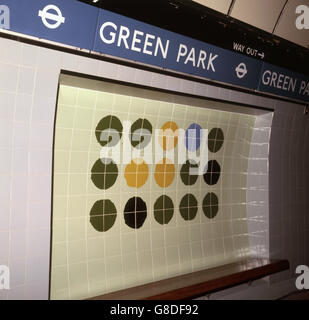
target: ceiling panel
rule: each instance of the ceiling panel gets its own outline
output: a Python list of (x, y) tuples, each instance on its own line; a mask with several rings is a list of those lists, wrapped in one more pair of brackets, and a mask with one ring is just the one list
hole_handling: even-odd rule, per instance
[(228, 10), (232, 1), (233, 0), (193, 0), (193, 1), (210, 8), (225, 14), (229, 13), (228, 12)]
[(309, 29), (298, 30), (295, 23), (298, 16), (296, 13), (296, 7), (299, 5), (307, 5), (309, 8), (309, 0), (289, 0), (281, 17), (275, 30), (274, 34), (285, 39), (303, 46), (309, 49)]
[(268, 32), (272, 32), (281, 11), (285, 4), (286, 0), (236, 0), (233, 7), (231, 12), (231, 16), (237, 19), (261, 29)]

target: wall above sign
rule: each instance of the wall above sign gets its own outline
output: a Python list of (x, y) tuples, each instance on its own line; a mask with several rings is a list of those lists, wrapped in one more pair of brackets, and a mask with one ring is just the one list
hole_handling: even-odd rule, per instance
[[(285, 69), (278, 71), (276, 67), (257, 59), (172, 32), (129, 18), (73, 0), (62, 1), (58, 0), (38, 0), (29, 2), (25, 0), (3, 0), (4, 4), (9, 8), (11, 17), (9, 30), (43, 39), (49, 40), (100, 53), (170, 70), (249, 89), (272, 93), (289, 98), (309, 102), (309, 77), (291, 72)], [(294, 79), (293, 86), (287, 86), (291, 90), (286, 90), (285, 80), (289, 83), (290, 78)], [(267, 80), (262, 71), (269, 71), (271, 78)]]

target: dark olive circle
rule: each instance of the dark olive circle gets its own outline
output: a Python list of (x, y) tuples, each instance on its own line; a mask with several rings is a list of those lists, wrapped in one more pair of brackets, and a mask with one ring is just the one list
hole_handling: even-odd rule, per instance
[(186, 194), (181, 200), (179, 208), (182, 218), (187, 221), (189, 220), (193, 220), (196, 216), (198, 209), (198, 203), (194, 195), (190, 194)]
[(190, 174), (190, 168), (198, 168), (198, 165), (192, 160), (187, 160), (185, 164), (183, 164), (180, 171), (180, 175), (182, 182), (186, 185), (191, 185), (195, 184), (198, 178), (198, 175)]
[[(132, 146), (136, 148), (141, 149), (145, 148), (150, 142), (151, 141), (152, 129), (152, 124), (146, 119), (139, 118), (139, 119), (134, 122), (131, 127), (130, 135), (130, 139)], [(138, 131), (139, 129), (141, 133), (136, 135), (138, 136), (133, 138), (134, 132)]]
[(212, 129), (211, 129), (208, 135), (208, 147), (209, 151), (214, 153), (218, 152), (221, 148), (223, 144), (224, 140), (224, 134), (222, 129), (220, 128), (214, 128)]
[(113, 159), (98, 159), (93, 166), (91, 170), (91, 179), (97, 188), (106, 190), (112, 186), (113, 186), (117, 179), (118, 175), (118, 168), (116, 164), (111, 160)]
[(172, 218), (174, 213), (174, 206), (173, 202), (171, 198), (165, 195), (161, 195), (156, 201), (154, 205), (154, 216), (156, 221), (160, 224), (168, 224)]
[(207, 171), (203, 176), (205, 182), (209, 185), (215, 185), (218, 181), (220, 177), (221, 168), (219, 164), (216, 160), (209, 160), (207, 166)]
[[(114, 146), (118, 143), (122, 136), (123, 127), (120, 120), (115, 116), (110, 115), (101, 119), (96, 128), (95, 132), (96, 138), (99, 143), (102, 146), (106, 146), (108, 143), (110, 147)], [(106, 132), (107, 139), (103, 139), (103, 141), (101, 136), (102, 132)], [(119, 133), (117, 135), (113, 134), (115, 133)]]
[(203, 206), (202, 204), (203, 211), (206, 217), (210, 219), (214, 218), (217, 214), (219, 209), (218, 202), (218, 198), (215, 193), (208, 193), (205, 197), (203, 201)]
[(146, 204), (141, 198), (137, 197), (133, 197), (128, 200), (125, 206), (124, 211), (124, 218), (125, 222), (128, 226), (132, 228), (136, 229), (141, 228), (147, 217), (147, 208)]
[(104, 232), (109, 230), (114, 225), (116, 218), (117, 215), (117, 211), (115, 206), (111, 200), (100, 200), (95, 202), (90, 212), (90, 222), (94, 228), (96, 230), (100, 232)]

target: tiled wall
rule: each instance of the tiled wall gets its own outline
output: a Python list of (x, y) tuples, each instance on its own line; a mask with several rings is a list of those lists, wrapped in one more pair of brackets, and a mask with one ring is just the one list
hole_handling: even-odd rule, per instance
[[(78, 86), (60, 85), (55, 132), (55, 150), (53, 202), (53, 228), (51, 294), (52, 299), (85, 298), (218, 265), (232, 262), (248, 257), (250, 253), (247, 220), (247, 180), (250, 149), (256, 116), (219, 110), (227, 105), (217, 103), (216, 109), (208, 109), (213, 102), (197, 99), (185, 99), (179, 96), (96, 81), (88, 80), (89, 89)], [(207, 172), (198, 174), (189, 173), (190, 166), (186, 163), (204, 155), (203, 167), (207, 165)], [(98, 158), (111, 159), (112, 155), (107, 153), (108, 137), (99, 138), (102, 132), (112, 137), (113, 162), (107, 165)], [(130, 132), (139, 133), (135, 139), (130, 139)], [(168, 130), (160, 136), (159, 129)], [(137, 165), (131, 158), (139, 161)]]
[[(47, 299), (49, 292), (49, 270), (51, 211), (53, 129), (58, 81), (61, 69), (144, 85), (208, 97), (249, 104), (257, 106), (275, 108), (275, 112), (271, 137), (269, 166), (270, 174), (269, 248), (270, 256), (289, 258), (293, 266), (299, 263), (308, 264), (308, 198), (305, 192), (308, 188), (308, 147), (305, 142), (308, 137), (309, 128), (307, 119), (302, 114), (302, 107), (291, 103), (287, 103), (186, 80), (83, 57), (0, 38), (0, 192), (0, 264), (9, 265), (11, 272), (11, 291), (0, 290), (0, 299)], [(256, 252), (267, 256), (268, 240), (266, 236), (268, 225), (266, 198), (261, 198), (262, 191), (258, 198), (252, 200), (251, 204), (260, 206), (256, 219), (249, 219), (249, 230), (251, 221), (255, 220), (254, 234), (259, 233), (261, 241), (256, 242)], [(271, 120), (265, 116), (268, 128)], [(285, 280), (292, 274), (284, 274)], [(266, 175), (263, 170), (261, 177)], [(258, 165), (264, 165), (262, 160)], [(265, 159), (261, 153), (260, 158)]]

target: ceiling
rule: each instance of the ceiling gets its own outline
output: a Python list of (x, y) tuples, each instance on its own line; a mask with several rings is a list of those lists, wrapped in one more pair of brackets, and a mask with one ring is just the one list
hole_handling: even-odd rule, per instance
[(295, 8), (299, 5), (306, 5), (309, 9), (309, 0), (230, 0), (192, 0), (195, 2), (210, 8), (258, 28), (309, 49), (309, 29), (298, 30), (296, 27), (295, 22), (298, 15)]

